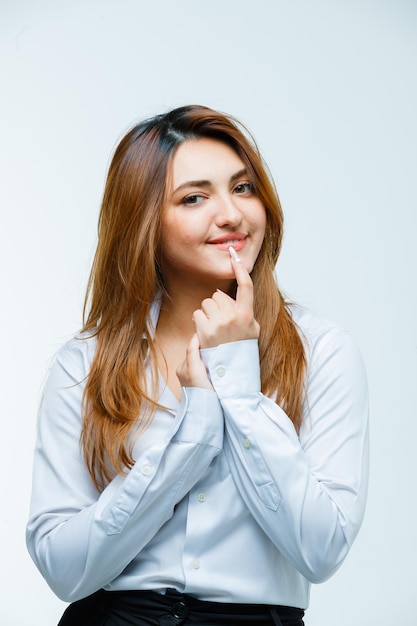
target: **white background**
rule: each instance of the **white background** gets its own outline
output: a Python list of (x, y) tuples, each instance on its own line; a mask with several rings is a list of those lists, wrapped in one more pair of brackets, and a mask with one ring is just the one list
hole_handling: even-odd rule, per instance
[(344, 566), (329, 582), (313, 588), (306, 626), (386, 626), (417, 623), (414, 613), (416, 586), (416, 449), (417, 333), (416, 329), (417, 89), (417, 0), (149, 0), (0, 0), (0, 4), (1, 270), (1, 442), (0, 623), (6, 626), (46, 626), (56, 624), (65, 605), (53, 596), (27, 555), (24, 541), (37, 408), (48, 364), (56, 348), (80, 328), (83, 295), (95, 242), (97, 217), (108, 161), (116, 142), (134, 120), (186, 103), (201, 103), (234, 114), (252, 129), (275, 177), (286, 215), (286, 237), (278, 272), (281, 286), (292, 298), (349, 328), (361, 347), (368, 371), (371, 395), (372, 468), (368, 508), (363, 528)]

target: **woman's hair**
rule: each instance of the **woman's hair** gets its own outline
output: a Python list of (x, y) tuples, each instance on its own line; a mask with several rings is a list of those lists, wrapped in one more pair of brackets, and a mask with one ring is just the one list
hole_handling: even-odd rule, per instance
[(102, 488), (115, 475), (133, 466), (132, 447), (136, 436), (143, 432), (151, 422), (155, 410), (158, 384), (155, 343), (149, 322), (151, 304), (165, 287), (159, 261), (161, 257), (160, 243), (161, 219), (165, 198), (169, 167), (179, 145), (186, 141), (205, 137), (218, 140), (233, 148), (245, 165), (256, 194), (264, 204), (266, 212), (266, 229), (263, 243), (251, 275), (254, 286), (254, 314), (260, 325), (259, 347), (262, 391), (266, 394), (276, 394), (276, 401), (287, 413), (298, 432), (301, 424), (306, 361), (302, 342), (274, 278), (274, 270), (280, 250), (283, 230), (283, 214), (277, 194), (254, 140), (245, 128), (234, 118), (202, 106), (184, 106), (142, 122), (131, 129), (117, 146), (109, 168), (99, 220), (97, 248), (88, 284), (84, 310), (84, 330), (96, 336), (96, 349), (84, 392), (84, 418), (81, 440), (88, 469), (97, 488)]

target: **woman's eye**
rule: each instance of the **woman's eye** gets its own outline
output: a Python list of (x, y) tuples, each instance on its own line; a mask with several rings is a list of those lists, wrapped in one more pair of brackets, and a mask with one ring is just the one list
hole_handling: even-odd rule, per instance
[(249, 182), (244, 182), (246, 183), (240, 183), (234, 188), (234, 192), (238, 194), (246, 194), (253, 193), (254, 189), (253, 184)]
[(195, 205), (200, 203), (203, 199), (204, 198), (200, 195), (195, 194), (187, 196), (182, 200), (182, 204)]

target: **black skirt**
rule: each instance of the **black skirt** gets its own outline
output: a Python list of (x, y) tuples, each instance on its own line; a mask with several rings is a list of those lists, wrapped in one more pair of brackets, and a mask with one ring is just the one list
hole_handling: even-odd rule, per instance
[(88, 597), (69, 605), (57, 626), (192, 626), (238, 626), (242, 624), (249, 626), (303, 626), (304, 611), (299, 608), (258, 604), (241, 604), (212, 602), (199, 600), (171, 589), (164, 595), (149, 591), (116, 591), (108, 592), (101, 590)]

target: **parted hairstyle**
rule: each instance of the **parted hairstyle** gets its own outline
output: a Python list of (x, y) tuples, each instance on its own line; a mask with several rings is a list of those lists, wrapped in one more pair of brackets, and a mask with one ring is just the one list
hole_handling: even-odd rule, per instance
[(135, 440), (151, 423), (157, 403), (158, 378), (155, 339), (149, 323), (151, 305), (164, 289), (164, 279), (160, 264), (161, 254), (160, 244), (161, 218), (164, 207), (169, 169), (178, 146), (186, 141), (201, 138), (211, 138), (223, 142), (232, 148), (244, 163), (254, 190), (265, 206), (266, 226), (264, 240), (251, 274), (254, 287), (254, 315), (260, 326), (259, 348), (262, 392), (275, 397), (299, 431), (302, 419), (306, 362), (303, 344), (294, 322), (275, 281), (274, 271), (281, 247), (283, 228), (283, 214), (275, 187), (254, 140), (245, 127), (232, 117), (202, 106), (193, 105), (180, 107), (137, 124), (122, 139), (116, 149), (109, 168), (98, 225), (98, 243), (86, 292), (83, 330), (96, 337), (96, 349), (84, 392), (81, 441), (87, 466), (95, 486), (101, 490), (117, 473), (123, 473), (133, 466), (132, 448)]

